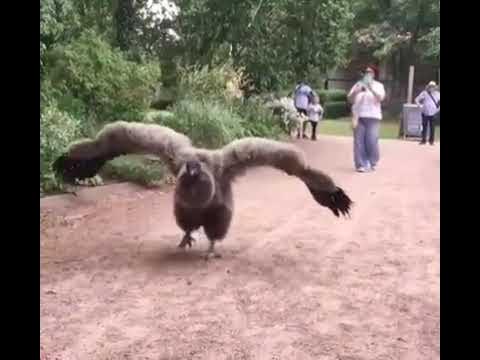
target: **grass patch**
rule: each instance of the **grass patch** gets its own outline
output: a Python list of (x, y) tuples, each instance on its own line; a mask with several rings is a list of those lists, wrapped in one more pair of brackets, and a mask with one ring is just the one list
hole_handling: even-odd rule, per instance
[[(351, 119), (350, 117), (346, 117), (339, 119), (334, 120), (328, 119), (322, 120), (319, 126), (319, 133), (325, 135), (348, 136), (352, 136)], [(380, 138), (385, 139), (398, 139), (399, 127), (399, 122), (394, 120), (386, 119), (382, 121), (380, 127)], [(435, 137), (437, 141), (440, 140), (440, 126), (437, 126), (435, 130)]]
[(168, 171), (164, 165), (159, 161), (150, 160), (144, 156), (134, 155), (129, 155), (116, 158), (111, 161), (107, 162), (101, 172), (101, 175), (106, 178), (113, 179), (135, 183), (144, 186), (149, 186), (158, 185), (168, 173)]

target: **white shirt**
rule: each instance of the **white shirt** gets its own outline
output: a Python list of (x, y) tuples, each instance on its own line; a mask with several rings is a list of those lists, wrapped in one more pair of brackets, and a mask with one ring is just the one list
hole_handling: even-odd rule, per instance
[[(432, 96), (429, 95), (425, 89), (424, 91), (423, 91), (419, 94), (415, 100), (415, 103), (421, 107), (422, 109), (422, 113), (427, 116), (434, 116), (439, 110), (434, 102), (439, 103), (440, 99), (440, 95), (439, 91), (435, 90), (430, 93)], [(432, 99), (432, 97), (435, 99), (435, 102)]]
[(323, 109), (320, 104), (310, 104), (307, 109), (307, 114), (310, 121), (317, 122), (321, 119), (321, 117), (323, 114)]
[[(358, 117), (368, 118), (372, 118), (381, 120), (382, 118), (381, 99), (383, 101), (385, 94), (385, 90), (383, 84), (377, 81), (373, 80), (371, 86), (376, 93), (380, 96), (381, 100), (378, 99), (371, 91), (367, 89), (358, 93), (354, 99), (352, 109), (354, 109), (354, 114)], [(357, 83), (351, 88), (349, 95), (350, 96), (356, 88), (364, 85)]]

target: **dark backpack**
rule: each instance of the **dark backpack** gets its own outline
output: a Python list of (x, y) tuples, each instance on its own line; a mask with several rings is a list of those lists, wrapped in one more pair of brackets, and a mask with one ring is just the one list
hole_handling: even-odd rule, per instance
[(313, 101), (315, 97), (315, 94), (312, 90), (308, 95), (308, 99), (309, 103), (313, 103)]

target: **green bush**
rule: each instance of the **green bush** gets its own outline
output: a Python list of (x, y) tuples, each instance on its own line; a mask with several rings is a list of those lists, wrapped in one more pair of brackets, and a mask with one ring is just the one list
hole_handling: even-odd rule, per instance
[(165, 119), (174, 117), (174, 115), (171, 111), (159, 110), (152, 110), (147, 112), (144, 116), (143, 121), (147, 123), (160, 123)]
[(274, 116), (272, 111), (264, 106), (259, 99), (251, 99), (244, 101), (239, 101), (235, 102), (232, 108), (235, 113), (242, 118), (242, 125), (244, 129), (244, 136), (251, 136), (271, 138), (275, 139), (281, 137), (279, 136), (285, 132), (282, 129), (282, 124), (277, 117)]
[(69, 143), (76, 139), (80, 132), (80, 121), (63, 111), (59, 110), (57, 104), (53, 101), (44, 105), (40, 120), (41, 127), (40, 138), (40, 186), (42, 191), (49, 192), (61, 188), (61, 184), (57, 182), (51, 167), (53, 161), (64, 152)]
[(279, 90), (274, 93), (274, 95), (276, 98), (289, 97), (293, 96), (293, 91), (295, 87), (290, 88), (292, 89), (285, 89)]
[[(64, 151), (70, 142), (82, 136), (93, 138), (106, 121), (121, 119), (129, 120), (129, 114), (137, 121), (164, 125), (189, 136), (195, 145), (207, 148), (217, 148), (243, 136), (254, 136), (277, 138), (283, 133), (280, 121), (257, 99), (244, 100), (240, 89), (243, 79), (241, 72), (228, 65), (180, 71), (177, 100), (169, 110), (156, 111), (146, 108), (148, 84), (153, 84), (146, 75), (137, 77), (137, 83), (125, 74), (136, 72), (134, 68), (143, 66), (124, 60), (121, 54), (88, 32), (83, 39), (55, 51), (56, 61), (49, 61), (49, 75), (43, 79), (41, 92), (42, 114), (41, 187), (46, 192), (58, 185), (51, 172), (51, 162)], [(107, 163), (101, 174), (107, 177), (147, 185), (162, 179), (165, 173), (163, 165), (156, 163), (151, 164), (142, 157), (126, 156)], [(132, 89), (134, 96), (129, 98), (129, 92), (122, 92), (123, 88)], [(90, 37), (93, 43), (88, 47), (85, 39)], [(146, 90), (141, 97), (135, 90)], [(99, 118), (105, 121), (93, 121)], [(99, 56), (105, 52), (105, 57)]]
[(336, 89), (333, 89), (329, 90), (321, 90), (317, 91), (318, 94), (320, 98), (321, 103), (324, 104), (331, 102), (347, 102), (347, 92), (344, 90)]
[[(319, 96), (321, 104), (324, 104), (328, 102), (347, 102), (347, 93), (345, 90), (337, 89), (323, 90), (325, 89), (315, 90), (319, 88), (314, 86), (313, 88), (315, 93)], [(295, 87), (293, 85), (291, 89), (286, 89), (280, 90), (275, 92), (274, 95), (278, 98), (286, 96), (293, 96), (293, 91)]]
[(165, 166), (160, 162), (153, 162), (139, 156), (131, 155), (129, 156), (123, 156), (106, 163), (101, 172), (103, 176), (110, 178), (134, 183), (145, 186), (150, 186), (155, 184), (162, 180), (167, 173), (168, 172)]
[[(219, 141), (213, 141), (218, 145), (224, 144), (234, 138), (244, 136), (278, 137), (281, 132), (280, 124), (277, 119), (273, 117), (272, 113), (256, 100), (243, 100), (242, 88), (246, 82), (242, 69), (235, 69), (229, 62), (221, 65), (210, 67), (193, 67), (180, 69), (178, 82), (179, 86), (178, 90), (179, 98), (184, 100), (178, 105), (173, 107), (177, 117), (169, 122), (173, 127), (178, 120), (182, 122), (179, 127), (189, 134), (195, 130), (193, 126), (197, 123), (193, 118), (191, 125), (186, 125), (187, 120), (178, 118), (184, 110), (189, 114), (198, 113), (202, 120), (197, 122), (206, 128), (198, 131), (203, 135), (195, 135), (200, 142), (213, 146), (213, 142), (205, 140), (208, 133), (213, 131), (217, 134), (225, 133), (222, 127), (226, 127), (228, 134), (220, 135)], [(208, 116), (205, 111), (210, 108), (213, 113)], [(212, 124), (210, 130), (206, 130), (208, 121)]]
[(324, 117), (330, 119), (337, 119), (337, 118), (349, 116), (350, 112), (350, 110), (347, 102), (339, 101), (335, 101), (337, 102), (328, 102), (324, 105), (325, 115)]
[(185, 134), (190, 137), (195, 145), (208, 148), (216, 148), (244, 135), (242, 124), (242, 118), (220, 103), (195, 100), (184, 100), (179, 102), (173, 107), (174, 117), (166, 117), (161, 120), (160, 124), (171, 128)]
[(341, 102), (339, 101), (347, 102), (347, 91), (338, 89), (331, 89), (333, 90), (328, 90), (328, 98), (330, 102)]
[(243, 71), (236, 69), (228, 63), (211, 67), (206, 66), (202, 67), (188, 67), (179, 69), (179, 81), (178, 94), (181, 99), (211, 99), (215, 101), (223, 101), (230, 102), (231, 100), (243, 97), (241, 88), (245, 81)]
[(177, 88), (170, 87), (166, 87), (162, 85), (157, 88), (154, 95), (151, 103), (151, 107), (158, 110), (165, 110), (170, 106), (174, 104), (178, 97), (177, 92)]
[[(68, 98), (80, 100), (84, 104), (90, 115), (105, 121), (120, 119), (128, 120), (137, 118), (140, 113), (149, 107), (155, 85), (158, 81), (160, 76), (160, 68), (158, 64), (139, 64), (126, 60), (123, 54), (118, 50), (113, 48), (93, 31), (86, 31), (78, 38), (66, 46), (59, 46), (48, 52), (48, 66), (45, 77), (50, 79), (57, 92), (63, 94)], [(65, 100), (67, 104), (69, 100)]]

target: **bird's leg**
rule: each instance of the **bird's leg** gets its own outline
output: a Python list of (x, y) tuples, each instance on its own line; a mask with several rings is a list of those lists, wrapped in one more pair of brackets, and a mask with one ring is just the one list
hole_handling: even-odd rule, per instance
[(67, 194), (72, 195), (76, 197), (78, 196), (76, 191), (76, 187), (68, 184), (64, 184), (64, 192)]
[(215, 244), (215, 242), (214, 240), (210, 240), (209, 248), (205, 257), (205, 260), (208, 260), (212, 258), (221, 258), (221, 254), (217, 253), (214, 248)]
[(180, 248), (184, 249), (186, 246), (187, 244), (191, 249), (192, 245), (192, 242), (196, 241), (194, 240), (196, 239), (191, 236), (191, 232), (186, 232), (182, 240), (178, 246)]

